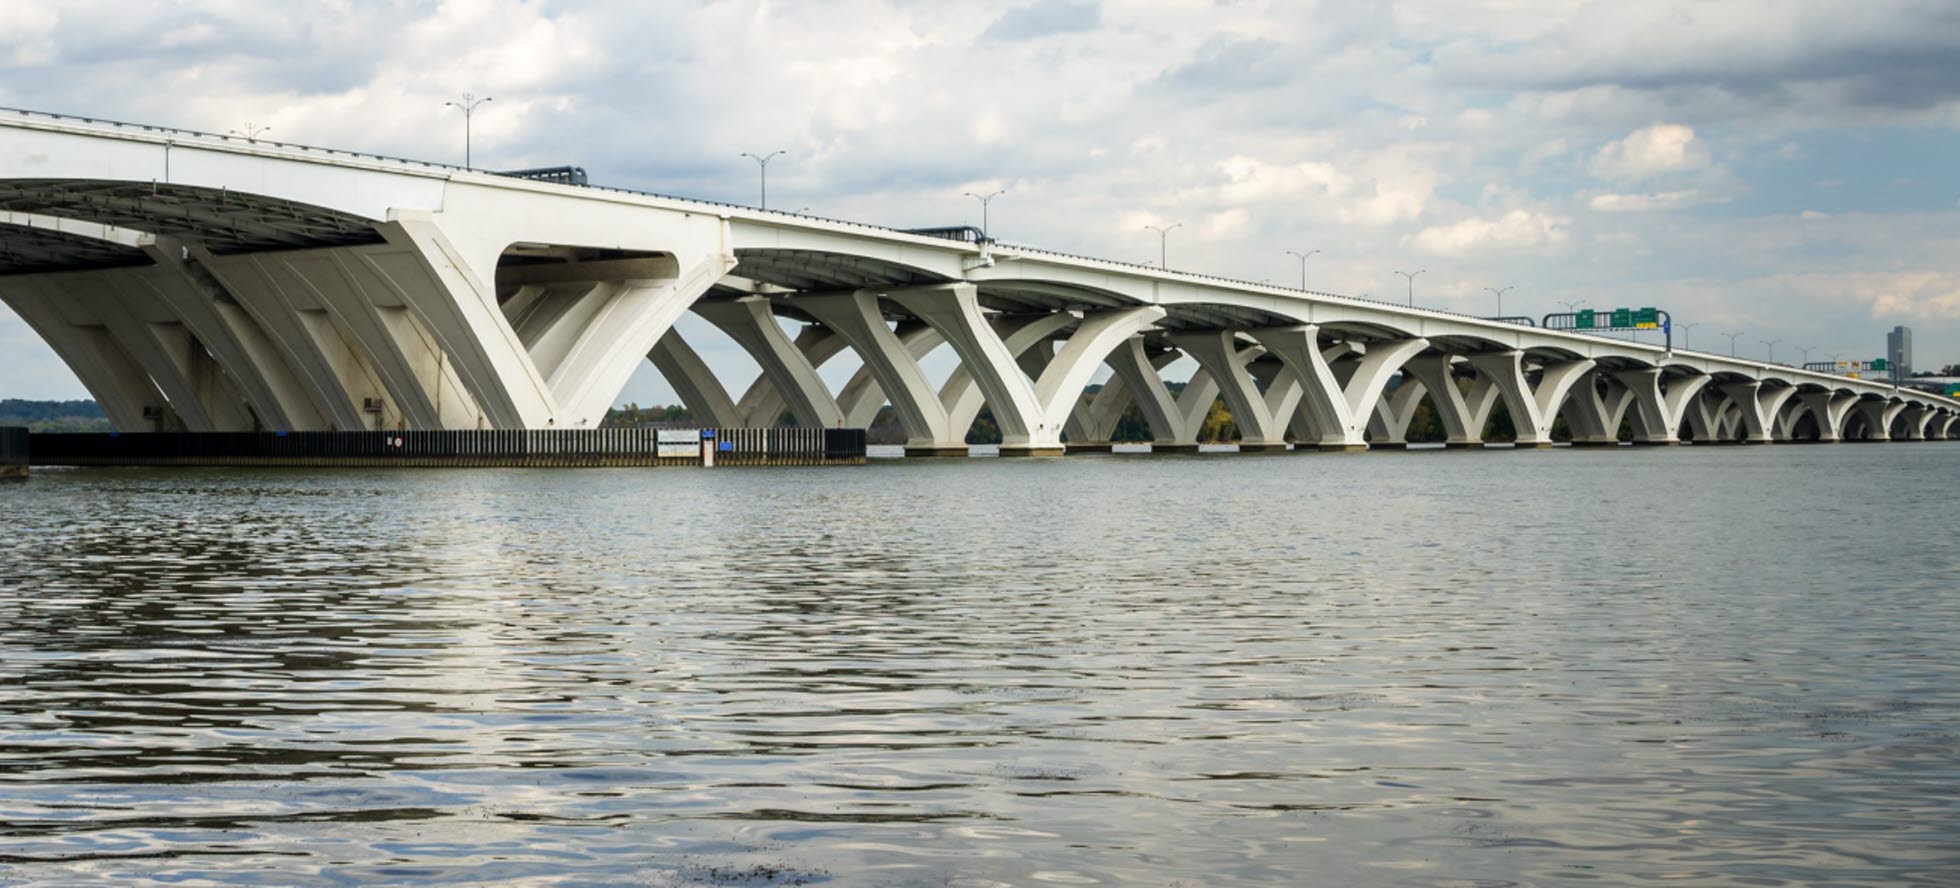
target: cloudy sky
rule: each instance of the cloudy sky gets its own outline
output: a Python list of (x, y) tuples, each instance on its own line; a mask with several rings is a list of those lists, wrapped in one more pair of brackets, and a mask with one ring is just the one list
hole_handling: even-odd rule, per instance
[[(1172, 267), (1297, 284), (1300, 267), (1285, 251), (1320, 250), (1308, 263), (1309, 286), (1350, 294), (1403, 295), (1399, 270), (1428, 269), (1415, 283), (1418, 304), (1492, 314), (1489, 286), (1511, 286), (1505, 312), (1541, 314), (1563, 301), (1667, 307), (1696, 344), (1764, 355), (1762, 340), (1781, 339), (1776, 356), (1879, 356), (1891, 325), (1913, 326), (1920, 368), (1960, 359), (1960, 4), (1943, 0), (1435, 0), (1365, 3), (1044, 0), (953, 4), (904, 0), (679, 3), (630, 0), (267, 3), (256, 0), (0, 3), (0, 104), (222, 131), (257, 124), (281, 139), (451, 161), (461, 159), (461, 121), (441, 103), (467, 90), (496, 97), (475, 119), (477, 164), (492, 167), (579, 163), (597, 183), (752, 203), (756, 169), (740, 152), (787, 151), (771, 168), (771, 205), (899, 227), (979, 222), (968, 191), (1003, 188), (991, 221), (1000, 239), (1122, 260), (1155, 262), (1158, 238), (1142, 226), (1169, 223)], [(26, 327), (0, 307), (0, 396), (83, 396), (82, 388)], [(672, 397), (650, 370), (626, 394), (645, 403)], [(693, 324), (686, 328), (725, 367), (743, 359)]]

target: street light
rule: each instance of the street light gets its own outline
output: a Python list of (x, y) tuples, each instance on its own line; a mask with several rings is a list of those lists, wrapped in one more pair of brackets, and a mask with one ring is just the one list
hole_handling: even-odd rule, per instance
[(1181, 227), (1181, 223), (1175, 223), (1167, 227), (1148, 225), (1142, 226), (1146, 229), (1157, 231), (1160, 236), (1160, 269), (1167, 269), (1167, 235), (1169, 231)]
[(242, 129), (233, 129), (229, 131), (231, 135), (236, 135), (255, 142), (258, 135), (268, 132), (272, 128), (268, 126), (259, 126), (247, 121)]
[(740, 156), (748, 157), (758, 162), (760, 177), (760, 192), (759, 209), (766, 209), (766, 170), (768, 162), (777, 156), (786, 154), (786, 150), (777, 150), (762, 156), (758, 156), (748, 152), (742, 152)]
[(1700, 325), (1705, 322), (1695, 322), (1680, 325), (1683, 331), (1684, 337), (1683, 349), (1687, 350), (1691, 348), (1691, 332), (1693, 328)]
[(472, 168), (471, 133), (471, 121), (474, 112), (479, 105), (492, 101), (493, 97), (476, 98), (472, 93), (464, 92), (461, 97), (460, 101), (453, 101), (445, 102), (445, 106), (457, 107), (463, 111), (465, 118), (465, 169)]
[(1810, 363), (1809, 358), (1809, 354), (1816, 348), (1813, 346), (1808, 346), (1804, 347), (1796, 347), (1802, 356), (1802, 363), (1806, 365)]
[(1502, 297), (1504, 293), (1511, 289), (1515, 289), (1515, 285), (1509, 285), (1501, 288), (1487, 287), (1483, 289), (1494, 294), (1496, 298), (1497, 316), (1503, 316), (1502, 303)]
[(1768, 347), (1768, 363), (1774, 363), (1774, 346), (1783, 340), (1777, 339), (1775, 340), (1759, 340)]
[(1415, 277), (1427, 272), (1426, 268), (1413, 272), (1396, 271), (1395, 273), (1403, 276), (1407, 279), (1408, 287), (1408, 305), (1413, 308), (1413, 281)]
[(1576, 313), (1580, 307), (1589, 304), (1587, 300), (1580, 300), (1574, 301), (1554, 300), (1559, 304), (1567, 307), (1569, 313)]
[(1303, 291), (1306, 289), (1306, 263), (1308, 258), (1322, 251), (1315, 249), (1303, 253), (1291, 250), (1285, 251), (1289, 255), (1295, 257), (1299, 260), (1300, 268), (1300, 285), (1299, 289)]
[(988, 220), (989, 205), (992, 199), (1008, 193), (1003, 189), (985, 195), (981, 195), (968, 192), (964, 195), (978, 200), (982, 203), (983, 219), (981, 230), (981, 239), (984, 241), (989, 239), (988, 234), (989, 229)]
[(1736, 332), (1719, 334), (1731, 338), (1731, 357), (1736, 357), (1736, 343), (1739, 336), (1743, 335), (1743, 332), (1740, 331)]

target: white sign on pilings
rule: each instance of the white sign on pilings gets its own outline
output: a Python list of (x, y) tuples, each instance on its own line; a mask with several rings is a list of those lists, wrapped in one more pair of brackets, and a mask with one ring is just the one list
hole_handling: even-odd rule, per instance
[(699, 429), (657, 429), (657, 456), (664, 458), (699, 458), (701, 454), (701, 434)]

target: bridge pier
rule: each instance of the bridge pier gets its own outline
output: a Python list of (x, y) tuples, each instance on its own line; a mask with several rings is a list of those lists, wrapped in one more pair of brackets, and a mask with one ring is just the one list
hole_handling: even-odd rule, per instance
[[(790, 339), (777, 320), (768, 296), (747, 296), (728, 301), (703, 301), (695, 303), (693, 310), (728, 335), (757, 362), (772, 391), (800, 426), (812, 428), (838, 428), (844, 425), (843, 411), (804, 350)], [(774, 415), (745, 417), (750, 423), (762, 427), (773, 427), (781, 410)]]
[(1445, 447), (1453, 449), (1482, 448), (1481, 434), (1498, 396), (1496, 389), (1487, 376), (1479, 373), (1470, 383), (1468, 392), (1458, 385), (1451, 366), (1454, 356), (1445, 354), (1417, 356), (1404, 364), (1404, 371), (1411, 374), (1425, 387), (1446, 431)]
[(1586, 372), (1572, 388), (1558, 414), (1565, 417), (1572, 437), (1570, 443), (1574, 447), (1619, 446), (1618, 432), (1634, 399), (1634, 393), (1614, 375), (1595, 368)]
[(1681, 425), (1711, 378), (1704, 374), (1668, 377), (1660, 368), (1646, 368), (1619, 372), (1616, 376), (1632, 395), (1634, 442), (1639, 445), (1675, 446), (1680, 443)]
[[(1241, 360), (1234, 332), (1227, 330), (1172, 335), (1172, 341), (1201, 365), (1218, 386), (1218, 397), (1225, 401), (1241, 434), (1240, 451), (1285, 450), (1283, 418), (1292, 413), (1300, 393), (1298, 380), (1284, 373), (1264, 392), (1260, 391), (1254, 378)], [(1208, 411), (1210, 402), (1206, 401), (1203, 409)]]
[(1313, 324), (1287, 328), (1263, 328), (1250, 331), (1254, 340), (1280, 359), (1284, 367), (1299, 380), (1303, 390), (1297, 409), (1303, 412), (1316, 436), (1311, 440), (1303, 438), (1299, 443), (1331, 451), (1366, 450), (1366, 426), (1384, 392), (1388, 378), (1398, 372), (1408, 359), (1429, 345), (1424, 338), (1370, 342), (1365, 353), (1355, 360), (1346, 362), (1341, 375), (1331, 366), (1318, 341), (1319, 328)]
[(1521, 448), (1544, 448), (1552, 446), (1550, 434), (1556, 413), (1569, 389), (1595, 365), (1593, 361), (1585, 359), (1544, 364), (1535, 385), (1528, 379), (1522, 350), (1471, 355), (1467, 359), (1480, 373), (1491, 379), (1503, 397), (1517, 434), (1516, 445)]
[(1858, 401), (1858, 396), (1850, 393), (1825, 391), (1827, 392), (1803, 392), (1798, 396), (1809, 409), (1819, 430), (1819, 443), (1836, 443), (1842, 441), (1846, 423), (1852, 406)]

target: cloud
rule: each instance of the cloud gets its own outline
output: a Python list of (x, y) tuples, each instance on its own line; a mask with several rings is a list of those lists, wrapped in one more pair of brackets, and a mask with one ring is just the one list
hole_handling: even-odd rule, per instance
[(1623, 139), (1604, 146), (1593, 159), (1591, 169), (1597, 177), (1614, 180), (1641, 180), (1662, 174), (1694, 169), (1706, 164), (1706, 155), (1695, 142), (1695, 133), (1692, 127), (1674, 124), (1657, 124), (1633, 132)]
[(1608, 213), (1647, 212), (1680, 209), (1708, 202), (1696, 188), (1648, 194), (1629, 194), (1607, 193), (1593, 196), (1588, 204), (1593, 211)]
[(1093, 30), (1100, 22), (1101, 12), (1099, 3), (1076, 0), (1043, 0), (1031, 5), (1010, 10), (999, 17), (981, 36), (982, 41), (1020, 41), (1061, 34), (1079, 33)]
[(1427, 252), (1442, 256), (1459, 257), (1483, 250), (1534, 251), (1556, 246), (1566, 240), (1570, 219), (1540, 210), (1515, 209), (1495, 218), (1468, 218), (1447, 226), (1425, 228), (1414, 237), (1415, 246)]
[(1921, 0), (1861, 0), (1853, 12), (1838, 4), (1787, 0), (1725, 0), (1719, 3), (1672, 0), (1626, 3), (1615, 0), (1578, 0), (1549, 16), (1541, 4), (1475, 3), (1482, 27), (1492, 33), (1511, 32), (1510, 52), (1486, 52), (1469, 40), (1439, 51), (1439, 69), (1480, 86), (1544, 92), (1572, 92), (1601, 87), (1662, 95), (1678, 100), (1698, 95), (1755, 117), (1795, 109), (1822, 117), (1850, 112), (1899, 114), (1952, 105), (1960, 95), (1960, 6)]

